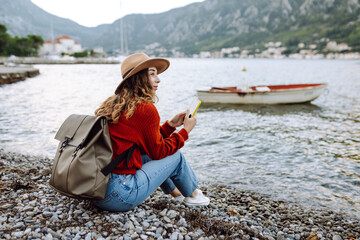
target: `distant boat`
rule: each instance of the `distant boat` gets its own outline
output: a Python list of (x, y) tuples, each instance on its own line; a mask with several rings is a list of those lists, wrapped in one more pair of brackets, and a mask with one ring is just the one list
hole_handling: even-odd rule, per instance
[(220, 103), (243, 104), (279, 104), (302, 103), (310, 102), (316, 99), (325, 91), (327, 84), (325, 83), (318, 83), (316, 84), (304, 84), (282, 85), (263, 85), (247, 87), (246, 89), (239, 89), (236, 87), (214, 87), (197, 90), (198, 99), (205, 103)]

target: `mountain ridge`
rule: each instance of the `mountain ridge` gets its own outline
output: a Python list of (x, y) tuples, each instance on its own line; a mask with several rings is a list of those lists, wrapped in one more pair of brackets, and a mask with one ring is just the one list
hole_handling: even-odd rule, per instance
[[(242, 49), (255, 50), (264, 47), (264, 43), (272, 41), (281, 41), (292, 52), (298, 51), (297, 45), (301, 42), (308, 44), (315, 43), (320, 51), (325, 49), (326, 41), (346, 42), (354, 51), (360, 51), (360, 0), (324, 0), (320, 1), (308, 0), (303, 1), (291, 0), (275, 0), (271, 1), (263, 0), (209, 0), (190, 4), (186, 6), (155, 14), (131, 14), (115, 21), (111, 24), (105, 24), (91, 28), (82, 26), (68, 19), (63, 19), (45, 12), (38, 7), (29, 0), (0, 0), (3, 10), (0, 10), (0, 23), (7, 26), (10, 34), (39, 34), (45, 39), (49, 39), (50, 28), (49, 19), (53, 22), (53, 31), (55, 36), (65, 34), (71, 36), (88, 48), (102, 46), (107, 52), (121, 47), (121, 21), (124, 27), (125, 44), (130, 51), (143, 50), (156, 43), (157, 47), (168, 53), (175, 49), (188, 55), (202, 51), (213, 51), (236, 46)], [(22, 6), (23, 10), (19, 12), (13, 10)], [(8, 2), (7, 6), (2, 4)]]
[(44, 40), (51, 39), (61, 35), (67, 35), (72, 36), (75, 40), (80, 42), (85, 45), (89, 45), (91, 41), (88, 39), (92, 39), (94, 35), (101, 34), (107, 26), (106, 23), (93, 28), (85, 27), (69, 19), (63, 18), (49, 13), (34, 4), (29, 0), (0, 0), (0, 24), (5, 25), (8, 29), (8, 33), (13, 36), (25, 36), (30, 34), (34, 34), (42, 36)]

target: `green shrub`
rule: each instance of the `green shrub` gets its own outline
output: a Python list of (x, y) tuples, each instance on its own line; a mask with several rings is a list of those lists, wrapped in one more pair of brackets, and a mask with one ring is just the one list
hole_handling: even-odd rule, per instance
[(7, 29), (5, 25), (0, 24), (0, 55), (5, 56), (13, 55), (20, 56), (32, 56), (37, 55), (37, 52), (40, 47), (43, 43), (44, 42), (41, 36), (35, 35), (29, 35), (26, 37), (20, 37), (22, 38), (15, 36), (14, 38), (10, 36), (7, 32)]
[(87, 57), (88, 56), (88, 52), (89, 51), (85, 50), (81, 52), (78, 52), (74, 53), (74, 57), (79, 58), (83, 57)]

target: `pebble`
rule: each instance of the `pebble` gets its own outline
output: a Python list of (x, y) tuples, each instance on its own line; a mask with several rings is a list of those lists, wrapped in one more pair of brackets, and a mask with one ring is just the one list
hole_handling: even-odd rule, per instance
[(177, 240), (179, 236), (179, 233), (175, 232), (171, 234), (170, 239), (171, 240)]
[(167, 209), (165, 209), (158, 214), (161, 216), (166, 216)]
[(171, 223), (173, 221), (169, 220), (171, 219), (166, 216), (165, 216), (162, 218), (166, 221), (164, 222)]
[(178, 214), (179, 213), (173, 210), (170, 210), (167, 212), (167, 216), (171, 219), (175, 218)]
[(187, 225), (187, 223), (185, 219), (184, 218), (180, 218), (180, 219), (177, 223), (178, 226), (182, 226), (186, 227)]
[(279, 231), (276, 236), (276, 239), (279, 240), (285, 240), (284, 233), (281, 231)]
[[(9, 153), (0, 149), (0, 239), (121, 239), (125, 240), (138, 239), (165, 239), (184, 240), (201, 239), (205, 240), (216, 239), (272, 240), (303, 239), (323, 239), (338, 240), (347, 239), (345, 235), (360, 240), (359, 218), (348, 216), (343, 213), (325, 209), (312, 209), (286, 202), (274, 200), (256, 193), (232, 188), (228, 186), (201, 183), (200, 187), (211, 199), (211, 203), (208, 207), (196, 208), (191, 208), (175, 201), (169, 196), (163, 194), (160, 190), (156, 190), (145, 202), (134, 209), (125, 213), (113, 213), (101, 210), (93, 206), (87, 201), (81, 201), (66, 197), (54, 191), (48, 184), (51, 172), (52, 160), (42, 157), (26, 156), (14, 153)], [(17, 191), (11, 188), (16, 181)]]
[(332, 239), (333, 240), (342, 240), (342, 238), (338, 235), (334, 235)]

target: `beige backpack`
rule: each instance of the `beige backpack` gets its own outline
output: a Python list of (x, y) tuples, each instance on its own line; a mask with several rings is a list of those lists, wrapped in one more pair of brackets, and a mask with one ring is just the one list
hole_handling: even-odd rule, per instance
[(66, 119), (56, 134), (55, 139), (60, 140), (55, 157), (50, 181), (50, 185), (59, 192), (70, 197), (81, 199), (103, 199), (105, 195), (110, 172), (126, 157), (128, 163), (136, 146), (135, 144), (113, 160), (112, 159), (113, 154), (109, 132), (107, 119), (102, 116), (97, 118), (87, 115), (77, 115), (73, 114)]

